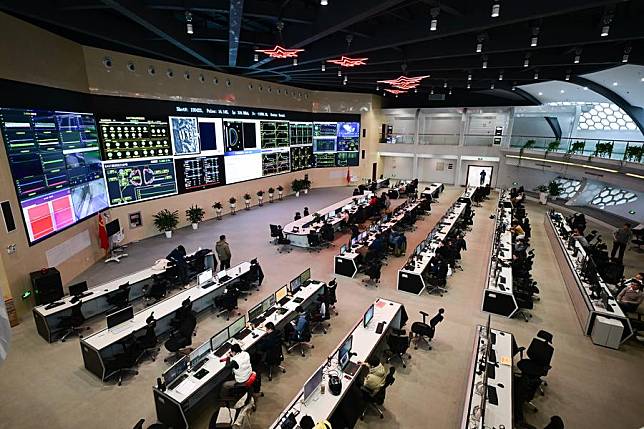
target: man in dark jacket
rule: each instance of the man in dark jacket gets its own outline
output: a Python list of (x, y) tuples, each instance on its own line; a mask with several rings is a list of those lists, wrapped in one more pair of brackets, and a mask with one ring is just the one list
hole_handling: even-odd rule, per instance
[(226, 241), (226, 235), (221, 235), (219, 240), (216, 244), (215, 249), (220, 262), (220, 269), (223, 270), (230, 268), (231, 253), (229, 245)]

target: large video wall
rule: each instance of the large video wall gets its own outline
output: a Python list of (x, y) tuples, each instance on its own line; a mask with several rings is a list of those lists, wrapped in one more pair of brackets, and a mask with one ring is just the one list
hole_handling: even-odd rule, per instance
[[(338, 115), (275, 111), (266, 109), (237, 108), (161, 102), (151, 107), (151, 100), (135, 101), (122, 109), (115, 108), (113, 100), (107, 107), (100, 104), (93, 106), (94, 114), (60, 110), (0, 108), (0, 126), (30, 244), (34, 244), (109, 207), (119, 206), (161, 197), (197, 191), (289, 172), (315, 168), (359, 165), (360, 129), (359, 115)], [(137, 103), (141, 104), (141, 113), (136, 111)]]

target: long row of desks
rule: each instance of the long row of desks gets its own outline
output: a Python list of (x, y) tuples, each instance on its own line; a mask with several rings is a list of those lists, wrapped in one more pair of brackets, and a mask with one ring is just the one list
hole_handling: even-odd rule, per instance
[[(509, 429), (513, 428), (513, 406), (512, 333), (506, 332), (494, 329), (490, 329), (489, 339), (486, 327), (478, 325), (476, 329), (475, 341), (470, 365), (465, 403), (461, 424), (461, 429), (505, 428)], [(490, 401), (492, 390), (496, 393), (497, 401), (496, 405)]]
[(421, 197), (426, 198), (430, 197), (431, 198), (438, 198), (439, 194), (444, 191), (444, 186), (442, 183), (434, 182), (436, 183), (432, 183), (423, 190), (420, 195)]
[[(153, 266), (116, 279), (89, 289), (82, 299), (82, 310), (84, 317), (88, 319), (107, 312), (112, 306), (108, 302), (108, 297), (119, 289), (119, 286), (127, 283), (130, 287), (129, 300), (133, 301), (143, 296), (143, 289), (151, 283), (153, 276), (165, 273), (166, 269)], [(71, 314), (71, 308), (74, 304), (72, 296), (68, 295), (56, 302), (62, 303), (56, 306), (42, 305), (35, 307), (32, 312), (34, 317), (38, 333), (49, 342), (56, 341), (64, 331), (60, 326), (63, 320)], [(212, 268), (212, 263), (206, 264), (206, 268)], [(198, 252), (193, 252), (189, 257)]]
[(469, 203), (457, 201), (448, 210), (428, 236), (429, 241), (425, 241), (425, 245), (419, 254), (412, 255), (404, 267), (398, 271), (397, 282), (397, 290), (405, 292), (420, 295), (426, 288), (425, 280), (422, 275), (429, 266), (431, 261), (435, 255), (436, 250), (450, 233), (465, 211)]
[[(189, 371), (181, 382), (171, 389), (162, 390), (157, 386), (153, 387), (154, 400), (158, 420), (166, 425), (175, 429), (182, 429), (190, 427), (191, 411), (211, 393), (215, 391), (226, 378), (230, 375), (230, 371), (225, 369), (225, 363), (211, 350), (205, 363), (201, 366), (200, 371), (206, 370), (207, 374), (200, 378), (196, 377), (196, 373)], [(251, 351), (254, 347), (266, 334), (264, 325), (271, 321), (279, 331), (297, 315), (296, 307), (301, 306), (305, 308), (312, 304), (318, 296), (322, 294), (326, 284), (319, 281), (313, 281), (307, 286), (301, 287), (291, 299), (281, 307), (287, 311), (272, 313), (260, 326), (253, 328), (251, 334), (247, 335), (243, 340), (229, 339), (228, 343), (238, 343), (243, 350)]]
[(495, 223), (495, 234), (492, 241), (492, 247), (486, 280), (482, 305), (482, 311), (498, 314), (510, 318), (517, 312), (518, 306), (514, 294), (512, 266), (512, 237), (510, 229), (512, 218), (512, 207), (508, 191), (503, 191), (500, 196)]
[[(588, 256), (586, 251), (578, 241), (574, 239), (574, 247), (570, 247), (567, 242), (562, 236), (562, 232), (568, 236), (573, 232), (560, 212), (546, 212), (544, 220), (545, 228), (558, 262), (568, 292), (570, 296), (582, 330), (585, 335), (593, 336), (593, 342), (602, 331), (617, 331), (618, 340), (610, 346), (616, 348), (633, 335), (633, 330), (629, 320), (612, 296), (609, 288), (598, 274), (599, 286), (608, 297), (608, 308), (599, 300), (591, 299), (591, 287), (580, 275), (584, 261)], [(609, 345), (610, 342), (597, 342), (602, 345)]]
[[(304, 390), (300, 390), (286, 408), (281, 412), (279, 417), (271, 424), (269, 428), (280, 429), (282, 421), (292, 415), (299, 421), (306, 415), (311, 416), (314, 421), (327, 420), (335, 427), (344, 427), (346, 426), (334, 423), (339, 420), (357, 419), (361, 410), (357, 409), (356, 405), (347, 394), (355, 386), (355, 382), (359, 377), (357, 372), (354, 376), (344, 374), (338, 366), (337, 351), (351, 335), (352, 337), (352, 347), (351, 352), (356, 354), (350, 360), (355, 363), (365, 362), (393, 327), (400, 330), (404, 308), (402, 304), (381, 298), (374, 301), (374, 311), (373, 318), (365, 328), (363, 324), (363, 316), (359, 319), (351, 332), (342, 341), (336, 350), (315, 372), (323, 371), (323, 378), (320, 386), (328, 383), (330, 372), (337, 372), (341, 377), (342, 386), (339, 395), (333, 395), (327, 388), (325, 394), (319, 388), (305, 401), (303, 400)], [(377, 333), (376, 327), (383, 322), (384, 326), (381, 333)]]
[[(359, 209), (367, 206), (370, 197), (373, 193), (367, 193), (363, 195), (353, 196), (342, 200), (327, 207), (317, 211), (296, 221), (290, 222), (283, 227), (283, 232), (288, 240), (289, 238), (291, 246), (304, 247), (309, 247), (308, 240), (308, 234), (319, 230), (325, 220), (332, 225), (334, 229), (338, 230), (341, 220), (341, 214), (344, 210), (348, 210), (350, 214), (355, 214)], [(319, 221), (315, 223), (314, 214), (320, 215)]]
[(192, 310), (198, 313), (214, 306), (214, 298), (223, 294), (226, 287), (233, 284), (250, 271), (251, 264), (247, 261), (242, 263), (227, 270), (227, 279), (223, 281), (216, 281), (207, 287), (196, 285), (142, 310), (135, 314), (134, 318), (113, 327), (101, 330), (80, 340), (80, 344), (85, 368), (104, 381), (111, 369), (108, 361), (120, 351), (118, 345), (123, 340), (146, 327), (146, 319), (153, 314), (157, 322), (155, 331), (159, 337), (171, 329), (170, 323), (175, 313), (181, 306), (183, 301), (189, 298), (192, 303)]
[(381, 221), (374, 225), (372, 230), (366, 232), (366, 237), (362, 240), (354, 245), (347, 245), (346, 252), (336, 255), (334, 261), (334, 270), (335, 274), (353, 278), (357, 274), (359, 266), (359, 256), (366, 254), (368, 248), (373, 242), (378, 234), (392, 229), (410, 212), (417, 209), (421, 205), (421, 201), (417, 200), (413, 202), (408, 202), (396, 208), (385, 222)]

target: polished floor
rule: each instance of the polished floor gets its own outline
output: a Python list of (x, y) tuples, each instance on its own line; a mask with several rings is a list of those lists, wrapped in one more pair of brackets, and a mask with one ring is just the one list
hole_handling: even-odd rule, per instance
[[(463, 270), (449, 279), (449, 292), (442, 297), (425, 295), (418, 297), (396, 292), (396, 272), (405, 262), (404, 258), (389, 258), (379, 287), (365, 287), (360, 279), (338, 278), (339, 315), (331, 320), (332, 326), (328, 333), (314, 335), (315, 348), (305, 357), (288, 354), (284, 363), (288, 371), (263, 384), (264, 397), (259, 399), (257, 412), (253, 417), (253, 428), (267, 428), (314, 370), (338, 344), (372, 301), (380, 296), (404, 303), (411, 321), (419, 320), (419, 310), (434, 314), (440, 306), (446, 309), (446, 320), (438, 327), (433, 350), (410, 350), (412, 358), (404, 369), (398, 364), (396, 382), (387, 393), (385, 419), (369, 414), (359, 428), (454, 428), (460, 425), (475, 326), (488, 318), (480, 309), (493, 222), (490, 217), (496, 201), (490, 199), (477, 209), (473, 230), (467, 235), (468, 249), (463, 256)], [(534, 275), (541, 290), (541, 301), (535, 305), (530, 323), (493, 316), (493, 326), (512, 332), (520, 345), (526, 345), (540, 328), (554, 333), (555, 353), (545, 396), (535, 399), (539, 412), (527, 412), (527, 421), (542, 428), (552, 415), (562, 415), (567, 428), (635, 428), (644, 425), (644, 410), (639, 404), (644, 383), (644, 347), (632, 340), (617, 351), (596, 346), (582, 334), (543, 226), (544, 207), (531, 203), (526, 207), (533, 226), (532, 244), (536, 251)], [(166, 366), (161, 359), (141, 364), (139, 375), (120, 386), (102, 383), (83, 368), (78, 340), (49, 345), (37, 335), (31, 318), (26, 316), (21, 325), (13, 330), (12, 350), (0, 373), (0, 428), (131, 428), (140, 417), (151, 423), (155, 418), (151, 387)], [(131, 245), (130, 256), (120, 264), (97, 264), (81, 277), (93, 285), (148, 266), (180, 242), (189, 250), (199, 247), (212, 247), (220, 234), (227, 234), (233, 254), (233, 263), (258, 256), (266, 275), (262, 291), (239, 303), (243, 312), (310, 265), (314, 279), (328, 280), (333, 277), (333, 256), (346, 237), (336, 239), (336, 247), (314, 254), (297, 248), (288, 254), (278, 254), (275, 247), (269, 244), (268, 223), (288, 223), (294, 213), (306, 206), (313, 212), (350, 194), (350, 188), (318, 189), (298, 199), (294, 198), (202, 224), (197, 232), (187, 228), (176, 232), (172, 240), (158, 237)], [(433, 207), (432, 214), (417, 224), (418, 230), (407, 235), (410, 247), (421, 240), (463, 190), (449, 187)], [(227, 323), (210, 313), (201, 315), (196, 343), (206, 340)], [(205, 403), (192, 425), (204, 429), (215, 406)], [(642, 255), (629, 251), (625, 259), (628, 275), (642, 266)], [(102, 329), (105, 322), (100, 320), (92, 322), (92, 330)]]

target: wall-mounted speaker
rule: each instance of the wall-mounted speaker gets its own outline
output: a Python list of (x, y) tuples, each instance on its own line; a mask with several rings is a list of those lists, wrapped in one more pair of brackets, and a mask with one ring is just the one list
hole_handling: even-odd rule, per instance
[(11, 205), (9, 201), (2, 201), (0, 205), (2, 212), (6, 230), (8, 232), (14, 231), (16, 228), (15, 220), (12, 212)]

